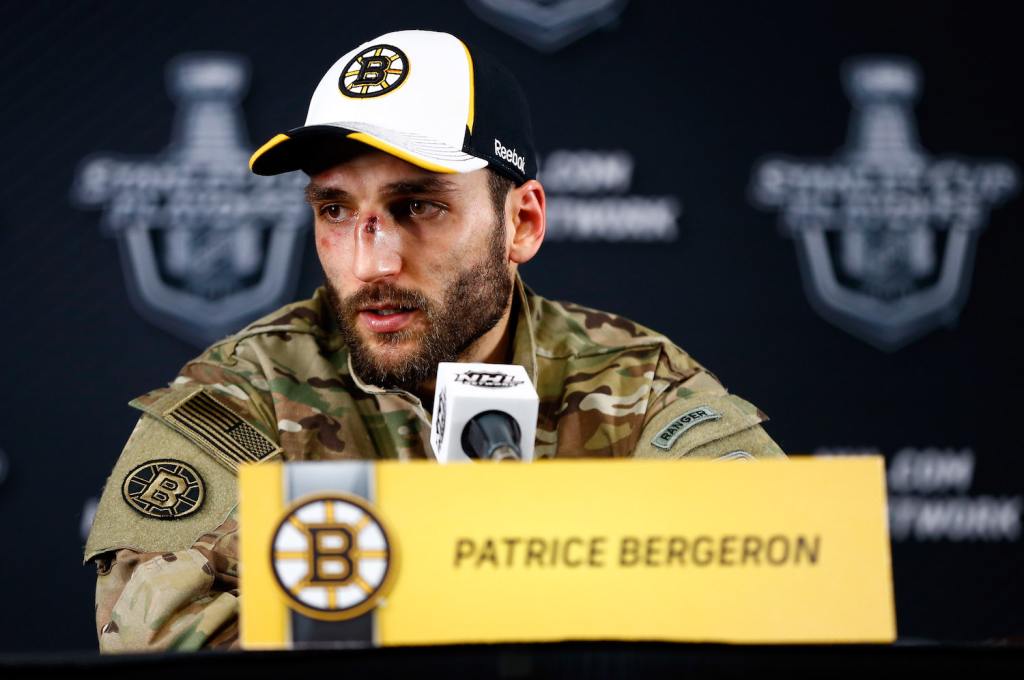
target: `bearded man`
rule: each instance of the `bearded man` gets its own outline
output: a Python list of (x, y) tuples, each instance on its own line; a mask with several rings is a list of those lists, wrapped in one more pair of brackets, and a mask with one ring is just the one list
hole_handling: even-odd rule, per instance
[(761, 427), (765, 414), (728, 392), (700, 365), (662, 335), (615, 315), (537, 297), (520, 279), (517, 268), (537, 254), (545, 236), (545, 193), (539, 181), (527, 106), (516, 81), (501, 67), (449, 34), (403, 30), (381, 36), (352, 50), (331, 67), (313, 94), (305, 125), (273, 138), (254, 154), (249, 167), (259, 175), (301, 170), (311, 177), (305, 193), (314, 215), (316, 245), (325, 283), (310, 299), (291, 304), (218, 343), (187, 364), (171, 384), (131, 401), (142, 415), (107, 483), (84, 555), (98, 567), (96, 618), (101, 650), (184, 649), (237, 644), (238, 578), (236, 471), (241, 462), (361, 459), (432, 459), (430, 413), (437, 363), (444, 361), (511, 363), (524, 365), (541, 398), (534, 454), (537, 458), (628, 457), (741, 460), (784, 456)]

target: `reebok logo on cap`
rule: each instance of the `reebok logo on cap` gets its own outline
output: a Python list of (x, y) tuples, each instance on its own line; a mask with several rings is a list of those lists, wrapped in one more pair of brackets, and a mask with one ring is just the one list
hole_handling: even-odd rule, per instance
[(515, 149), (510, 149), (506, 147), (496, 138), (494, 140), (494, 154), (519, 168), (520, 172), (525, 172), (525, 158), (519, 155)]

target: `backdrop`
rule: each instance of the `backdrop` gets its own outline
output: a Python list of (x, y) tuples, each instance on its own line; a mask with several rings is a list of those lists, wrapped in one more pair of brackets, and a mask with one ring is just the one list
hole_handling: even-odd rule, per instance
[(531, 102), (544, 182), (550, 194), (550, 237), (523, 275), (539, 293), (623, 314), (664, 332), (772, 418), (767, 428), (789, 453), (825, 455), (883, 452), (887, 459), (900, 639), (972, 640), (1008, 638), (1024, 633), (1021, 561), (1022, 458), (1019, 391), (1024, 333), (1020, 175), (1019, 35), (999, 6), (974, 3), (674, 3), (610, 0), (479, 0), (405, 3), (287, 2), (3, 2), (0, 60), (0, 230), (3, 369), (0, 393), (0, 513), (4, 542), (0, 650), (92, 649), (93, 572), (79, 563), (94, 501), (137, 416), (125, 402), (166, 381), (205, 344), (287, 300), (309, 295), (321, 278), (298, 189), (304, 177), (252, 178), (244, 168), (249, 152), (273, 134), (302, 123), (309, 96), (325, 69), (353, 45), (389, 30), (414, 27), (452, 31), (499, 56), (519, 76)]

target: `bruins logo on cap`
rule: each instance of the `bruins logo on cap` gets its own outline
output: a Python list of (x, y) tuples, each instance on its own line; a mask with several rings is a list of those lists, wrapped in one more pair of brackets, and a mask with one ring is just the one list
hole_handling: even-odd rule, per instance
[(272, 568), (278, 583), (288, 598), (289, 606), (306, 615), (321, 620), (337, 621), (354, 618), (372, 609), (384, 593), (392, 575), (392, 547), (384, 527), (363, 499), (345, 494), (335, 494), (303, 499), (287, 511), (275, 531), (271, 551)]
[(201, 506), (205, 497), (205, 490), (202, 478), (194, 468), (181, 461), (168, 459), (149, 462), (135, 468), (126, 476), (122, 485), (122, 494), (125, 501), (134, 509), (144, 516), (160, 519), (179, 519), (195, 513)]
[(355, 98), (364, 98), (380, 96), (388, 93), (399, 87), (408, 75), (409, 65), (406, 55), (398, 48), (390, 45), (380, 44), (368, 48), (350, 60), (343, 70), (339, 79), (339, 89), (343, 95)]

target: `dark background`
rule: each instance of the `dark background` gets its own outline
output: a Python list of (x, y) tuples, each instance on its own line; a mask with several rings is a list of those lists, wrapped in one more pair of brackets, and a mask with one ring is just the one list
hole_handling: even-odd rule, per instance
[[(629, 3), (617, 21), (551, 54), (543, 54), (481, 20), (462, 3), (350, 3), (295, 1), (287, 2), (0, 2), (0, 146), (4, 158), (0, 190), (0, 312), (4, 318), (0, 376), (0, 444), (9, 464), (0, 492), (3, 545), (0, 652), (94, 649), (91, 570), (80, 566), (82, 505), (98, 493), (137, 416), (126, 401), (169, 380), (199, 349), (148, 323), (130, 305), (116, 242), (99, 230), (100, 211), (74, 206), (69, 199), (79, 161), (100, 151), (146, 158), (167, 147), (174, 110), (164, 82), (164, 67), (175, 55), (199, 49), (238, 53), (250, 59), (251, 83), (243, 108), (253, 146), (302, 122), (310, 94), (328, 66), (358, 43), (390, 30), (415, 27), (451, 31), (497, 54), (519, 76), (532, 104), (538, 149), (627, 149), (636, 161), (632, 193), (677, 196), (683, 207), (678, 239), (670, 243), (549, 242), (523, 274), (540, 294), (621, 313), (667, 334), (727, 383), (774, 417), (767, 428), (787, 451), (876, 450), (891, 456), (903, 447), (973, 450), (976, 462), (971, 495), (1018, 496), (1024, 489), (1018, 394), (1024, 356), (1021, 202), (1017, 197), (993, 212), (978, 242), (970, 293), (958, 321), (894, 352), (883, 352), (829, 324), (813, 311), (803, 291), (793, 240), (781, 236), (777, 213), (752, 207), (747, 197), (753, 167), (767, 153), (823, 159), (845, 140), (851, 105), (840, 87), (839, 66), (849, 56), (883, 52), (911, 57), (921, 68), (924, 89), (915, 111), (922, 144), (931, 153), (1020, 161), (1019, 25), (996, 3)], [(1020, 540), (934, 540), (893, 543), (900, 639), (976, 640), (1024, 636)], [(309, 295), (321, 276), (312, 247), (304, 249), (297, 297)]]

